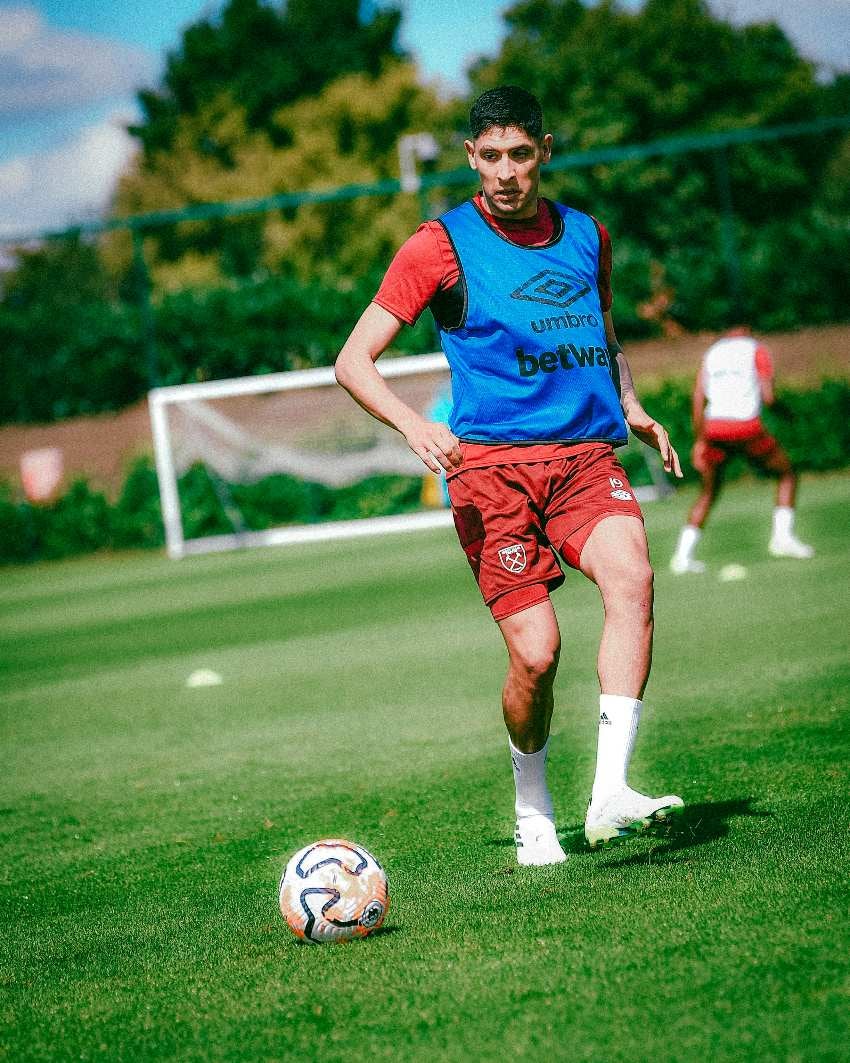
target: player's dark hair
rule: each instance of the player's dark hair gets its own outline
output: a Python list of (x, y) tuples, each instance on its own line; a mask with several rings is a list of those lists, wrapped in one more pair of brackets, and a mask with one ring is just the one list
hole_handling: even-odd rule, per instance
[(522, 129), (531, 137), (539, 141), (543, 135), (543, 117), (541, 105), (537, 98), (525, 89), (510, 85), (503, 85), (486, 91), (473, 103), (469, 118), (470, 135), (475, 139), (492, 127), (502, 128), (515, 127)]

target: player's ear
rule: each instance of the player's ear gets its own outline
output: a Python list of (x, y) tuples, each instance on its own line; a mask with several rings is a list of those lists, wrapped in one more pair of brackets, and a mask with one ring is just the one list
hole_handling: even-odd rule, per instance
[(553, 142), (553, 138), (552, 134), (547, 134), (543, 137), (542, 144), (542, 149), (543, 153), (541, 162), (547, 163), (551, 160)]
[(473, 142), (465, 139), (464, 144), (467, 154), (469, 166), (474, 170), (477, 170), (477, 161), (475, 155), (475, 146)]

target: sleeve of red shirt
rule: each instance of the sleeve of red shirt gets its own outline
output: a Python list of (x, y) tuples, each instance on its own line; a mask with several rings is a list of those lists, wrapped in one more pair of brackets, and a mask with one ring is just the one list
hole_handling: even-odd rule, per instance
[(762, 379), (773, 379), (774, 371), (773, 359), (768, 349), (764, 346), (760, 344), (756, 347), (755, 356), (755, 364), (757, 376)]
[(602, 312), (610, 311), (613, 303), (613, 297), (611, 281), (612, 265), (612, 246), (609, 233), (603, 224), (594, 218), (600, 238), (598, 278), (597, 284)]
[[(458, 281), (459, 271), (455, 253), (442, 225), (433, 221), (427, 221), (401, 246), (391, 262), (373, 301), (411, 327), (440, 290), (447, 290)], [(600, 239), (598, 278), (598, 289), (603, 312), (611, 309), (613, 300), (611, 286), (612, 250), (610, 237), (605, 227), (595, 219)]]
[(449, 286), (456, 281), (459, 274), (453, 250), (442, 226), (430, 220), (422, 224), (412, 236), (401, 246), (391, 262), (373, 301), (408, 325), (413, 326), (439, 290)]

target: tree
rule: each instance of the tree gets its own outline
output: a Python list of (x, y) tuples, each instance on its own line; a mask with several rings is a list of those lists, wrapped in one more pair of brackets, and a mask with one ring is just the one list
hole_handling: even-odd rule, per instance
[(146, 379), (138, 316), (134, 307), (125, 304), (102, 265), (95, 246), (74, 235), (45, 243), (40, 249), (19, 251), (16, 267), (4, 274), (0, 311), (0, 421), (48, 421), (75, 413), (85, 413), (117, 408), (133, 400), (144, 390)]
[(306, 96), (316, 95), (331, 81), (350, 71), (377, 74), (385, 58), (403, 55), (396, 39), (401, 17), (400, 10), (355, 0), (324, 0), (319, 14), (314, 0), (290, 0), (276, 8), (257, 0), (227, 0), (219, 16), (201, 19), (185, 29), (180, 46), (168, 56), (161, 88), (142, 91), (138, 97), (145, 118), (131, 130), (140, 140), (146, 158), (173, 147), (182, 117), (198, 117), (223, 94), (238, 102), (244, 111), (247, 129), (263, 131), (285, 143), (289, 132), (273, 121), (273, 114), (282, 106)]
[[(398, 175), (397, 140), (406, 133), (430, 130), (446, 143), (450, 135), (453, 110), (419, 84), (415, 67), (392, 61), (376, 77), (364, 72), (346, 75), (327, 85), (320, 93), (278, 109), (270, 120), (273, 129), (290, 131), (283, 147), (274, 133), (250, 128), (247, 112), (227, 94), (220, 95), (195, 114), (178, 119), (171, 149), (143, 159), (121, 180), (115, 203), (118, 214), (136, 214), (206, 202), (218, 202), (371, 183)], [(335, 284), (348, 284), (386, 261), (420, 219), (420, 205), (414, 196), (358, 198), (212, 222), (184, 223), (150, 229), (145, 248), (158, 291), (219, 283), (228, 278), (261, 278), (269, 273), (334, 279)], [(119, 272), (130, 264), (127, 238), (115, 237), (110, 242), (113, 266)]]
[[(799, 56), (785, 34), (773, 24), (736, 28), (713, 16), (703, 0), (648, 0), (639, 11), (626, 10), (613, 0), (587, 7), (578, 0), (521, 0), (507, 11), (508, 34), (496, 59), (480, 63), (472, 73), (477, 90), (501, 83), (521, 83), (540, 97), (560, 150), (584, 150), (741, 127), (804, 121), (827, 112), (828, 88), (817, 82), (813, 66)], [(764, 231), (777, 217), (802, 219), (817, 206), (824, 168), (834, 149), (819, 138), (800, 138), (779, 142), (750, 144), (720, 157), (706, 152), (661, 156), (557, 174), (546, 186), (549, 193), (599, 215), (615, 235), (620, 315), (632, 330), (640, 328), (640, 308), (652, 315), (659, 306), (689, 327), (714, 327), (730, 315), (758, 312), (753, 298), (748, 306), (734, 306), (718, 248), (723, 195), (728, 191), (735, 206), (738, 243), (743, 255), (764, 253)], [(799, 298), (789, 304), (801, 310)]]

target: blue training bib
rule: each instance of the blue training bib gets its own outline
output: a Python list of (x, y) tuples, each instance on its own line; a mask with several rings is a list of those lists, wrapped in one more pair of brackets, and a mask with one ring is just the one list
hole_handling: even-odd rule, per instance
[(627, 430), (612, 373), (597, 285), (600, 238), (592, 217), (560, 204), (554, 204), (561, 220), (561, 232), (548, 247), (531, 248), (515, 245), (492, 228), (471, 200), (440, 217), (457, 255), (464, 292), (464, 312), (460, 326), (451, 329), (440, 326), (441, 342), (452, 372), (452, 432), (470, 442), (604, 441), (619, 446), (627, 441)]

